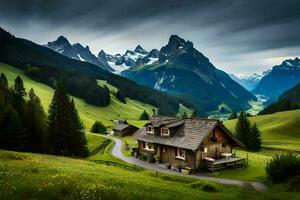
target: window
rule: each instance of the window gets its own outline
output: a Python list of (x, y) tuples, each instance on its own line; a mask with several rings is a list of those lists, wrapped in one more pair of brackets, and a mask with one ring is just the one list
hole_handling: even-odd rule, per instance
[(147, 125), (147, 133), (154, 134), (154, 130), (153, 126), (149, 125), (148, 127)]
[(207, 147), (204, 148), (204, 153), (207, 153)]
[(226, 148), (226, 143), (224, 142), (222, 142), (222, 147), (225, 148)]
[(185, 150), (180, 148), (177, 148), (176, 157), (176, 158), (180, 159), (185, 160)]
[(162, 127), (161, 130), (161, 135), (165, 136), (169, 136), (169, 129), (165, 127)]
[(144, 147), (143, 145), (144, 149), (151, 151), (154, 151), (154, 145), (151, 143), (145, 142), (145, 146)]

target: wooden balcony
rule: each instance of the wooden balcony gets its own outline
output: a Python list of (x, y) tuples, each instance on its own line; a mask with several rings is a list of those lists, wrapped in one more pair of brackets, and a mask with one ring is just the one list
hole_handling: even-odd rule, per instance
[(246, 166), (246, 162), (245, 158), (230, 157), (230, 158), (225, 159), (227, 158), (212, 161), (208, 160), (205, 160), (205, 168), (213, 172), (214, 171), (229, 168), (244, 168)]

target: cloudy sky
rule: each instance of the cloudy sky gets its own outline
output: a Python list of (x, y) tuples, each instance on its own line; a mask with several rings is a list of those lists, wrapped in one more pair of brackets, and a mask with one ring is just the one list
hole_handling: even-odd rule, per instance
[(195, 47), (210, 59), (213, 64), (217, 67), (231, 73), (244, 74), (259, 73), (288, 58), (300, 57), (300, 0), (213, 0), (149, 0), (53, 0), (49, 1), (41, 0), (0, 0), (0, 25), (18, 37), (29, 39), (41, 45), (54, 40), (60, 35), (64, 35), (73, 43), (79, 42), (85, 45), (89, 45), (90, 49), (97, 54), (102, 48), (108, 53), (124, 53), (126, 49), (133, 49), (140, 43), (145, 49), (158, 48), (167, 43), (170, 34), (175, 34), (193, 42)]

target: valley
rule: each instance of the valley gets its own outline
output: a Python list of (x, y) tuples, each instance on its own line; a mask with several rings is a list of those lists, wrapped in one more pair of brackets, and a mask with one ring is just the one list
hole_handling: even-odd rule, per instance
[(300, 3), (293, 0), (230, 1), (160, 0), (144, 1), (133, 0), (87, 1), (22, 1), (0, 0), (0, 200), (198, 200), (300, 200), (300, 15)]

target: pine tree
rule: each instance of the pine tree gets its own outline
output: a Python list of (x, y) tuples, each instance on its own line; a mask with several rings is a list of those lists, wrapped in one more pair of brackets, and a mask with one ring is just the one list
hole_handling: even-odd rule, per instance
[(79, 157), (83, 157), (88, 155), (86, 144), (87, 142), (83, 130), (83, 126), (76, 109), (73, 100), (71, 103), (70, 99), (61, 83), (58, 83), (56, 87), (52, 101), (49, 107), (49, 114), (48, 118), (49, 122), (49, 128), (48, 133), (49, 135), (48, 140), (48, 144), (50, 153), (57, 155), (74, 156)]
[(140, 120), (149, 120), (150, 119), (149, 114), (145, 111), (147, 110), (144, 110), (140, 117)]
[(234, 110), (228, 118), (228, 120), (234, 119), (238, 119), (236, 118), (238, 117), (236, 112)]
[(121, 90), (118, 90), (116, 94), (116, 98), (120, 101), (126, 104), (126, 99), (122, 91), (121, 93)]
[(260, 131), (257, 126), (255, 122), (251, 127), (251, 132), (250, 143), (249, 150), (254, 151), (259, 151), (261, 148), (261, 135)]
[(73, 155), (81, 157), (85, 157), (88, 156), (87, 141), (84, 130), (84, 126), (80, 118), (77, 110), (75, 106), (74, 100), (72, 99), (70, 103), (70, 110), (71, 114), (70, 119), (71, 119), (70, 124), (71, 128), (73, 128), (72, 134), (73, 138), (73, 142), (76, 146), (75, 150), (74, 148), (73, 151)]
[(7, 89), (8, 87), (8, 82), (6, 77), (4, 73), (1, 73), (0, 78), (0, 89), (3, 88)]
[(4, 112), (2, 118), (0, 122), (0, 148), (12, 150), (24, 150), (23, 135), (23, 131), (21, 126), (21, 122), (20, 118), (18, 114), (12, 107), (13, 106), (8, 106)]
[(251, 125), (249, 119), (247, 118), (247, 114), (243, 111), (242, 111), (239, 116), (235, 127), (235, 134), (237, 138), (238, 139), (242, 142), (243, 142), (246, 147), (248, 148), (249, 146), (249, 140), (251, 132)]
[(185, 118), (188, 117), (186, 112), (184, 112), (181, 117)]
[(31, 88), (29, 92), (29, 100), (27, 103), (27, 108), (26, 121), (27, 131), (29, 135), (30, 140), (29, 151), (38, 152), (42, 152), (44, 146), (43, 146), (45, 142), (45, 138), (47, 127), (46, 115), (40, 101), (39, 97), (35, 95), (35, 91)]
[(190, 116), (193, 117), (197, 117), (197, 115), (196, 111), (193, 111), (192, 115)]
[(19, 77), (21, 76), (17, 76), (17, 77), (14, 82), (14, 90), (17, 96), (22, 97), (26, 96), (26, 93), (25, 88), (23, 82), (23, 80)]

